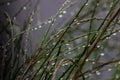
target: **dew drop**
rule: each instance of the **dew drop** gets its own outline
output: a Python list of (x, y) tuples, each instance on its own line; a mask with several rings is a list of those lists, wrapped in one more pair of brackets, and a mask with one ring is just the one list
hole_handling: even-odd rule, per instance
[(96, 71), (96, 75), (100, 75), (102, 74), (98, 71)]
[(29, 78), (24, 79), (27, 80), (29, 80)]
[(77, 25), (80, 25), (79, 21), (78, 23), (77, 21)]
[(92, 64), (95, 64), (95, 62), (92, 62)]
[(16, 20), (16, 17), (14, 17), (13, 20)]
[(55, 65), (55, 63), (51, 63), (51, 65)]
[(66, 14), (68, 12), (64, 11), (63, 10), (63, 14)]
[(47, 24), (47, 22), (44, 23)]
[(48, 73), (51, 75), (52, 75), (52, 73)]
[(26, 10), (28, 8), (24, 6), (23, 9)]
[(71, 54), (71, 52), (68, 52), (68, 54)]
[(67, 46), (71, 44), (66, 44)]
[(71, 50), (71, 47), (67, 48), (70, 50)]
[(118, 79), (119, 77), (119, 75), (116, 75), (115, 78)]
[(100, 45), (98, 45), (97, 48), (100, 48)]
[(112, 71), (111, 67), (110, 69), (109, 67), (108, 71)]
[(120, 61), (118, 63), (120, 66)]
[(113, 33), (114, 37), (117, 33)]
[(85, 46), (86, 45), (81, 46), (84, 48)]
[(100, 56), (104, 56), (106, 54), (102, 53), (101, 52)]
[(113, 5), (113, 1), (110, 5), (110, 9)]
[(57, 42), (53, 42), (53, 45), (57, 44), (55, 43)]
[(63, 78), (60, 78), (60, 80), (63, 80)]
[(89, 76), (85, 75), (85, 79), (86, 78)]
[(89, 74), (90, 77), (92, 74)]
[(64, 16), (60, 15), (59, 14), (59, 18), (62, 18)]
[(88, 62), (90, 60), (87, 59), (84, 61)]
[(52, 23), (51, 19), (50, 21), (49, 19), (48, 23)]
[(34, 30), (37, 30), (39, 28), (34, 28)]
[(109, 37), (105, 38), (108, 39), (109, 39)]
[(30, 20), (32, 23), (33, 19), (33, 18), (31, 18)]
[(38, 25), (38, 28), (42, 28), (41, 24), (39, 27)]
[(99, 6), (99, 3), (97, 3), (97, 6)]
[(10, 2), (8, 2), (7, 5), (8, 7), (10, 4)]
[(40, 61), (37, 61), (37, 63), (40, 63)]
[(87, 7), (88, 4), (89, 3), (85, 4)]
[(67, 63), (63, 64), (67, 66), (69, 64)]
[(31, 29), (32, 32), (34, 29)]

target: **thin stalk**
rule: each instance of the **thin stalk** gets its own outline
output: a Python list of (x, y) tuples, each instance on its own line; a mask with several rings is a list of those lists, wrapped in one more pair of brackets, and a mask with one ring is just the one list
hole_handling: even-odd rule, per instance
[(85, 53), (81, 60), (79, 64), (79, 66), (76, 70), (72, 77), (72, 80), (76, 80), (78, 76), (79, 72), (80, 71), (81, 71), (84, 65), (85, 61), (89, 56), (94, 49), (95, 47), (98, 43), (105, 32), (106, 32), (107, 28), (109, 28), (109, 26), (111, 23), (116, 17), (120, 11), (120, 5), (119, 7), (115, 12), (110, 18), (110, 20), (106, 23), (102, 29), (102, 30), (98, 35), (93, 43), (88, 49)]

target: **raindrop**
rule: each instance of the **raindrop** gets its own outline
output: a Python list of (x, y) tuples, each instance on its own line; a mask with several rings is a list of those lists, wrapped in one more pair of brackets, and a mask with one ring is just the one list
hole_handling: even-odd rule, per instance
[(14, 17), (13, 20), (16, 20), (16, 17)]
[(81, 23), (77, 22), (77, 26), (78, 25)]
[(67, 53), (70, 54), (71, 54), (71, 52)]
[(37, 30), (39, 28), (34, 28), (34, 30)]
[(84, 48), (85, 46), (86, 45), (81, 46)]
[(34, 29), (31, 29), (32, 32)]
[(51, 75), (52, 75), (52, 73), (48, 73)]
[(120, 64), (120, 61), (117, 63)]
[(53, 45), (57, 44), (55, 43), (57, 42), (53, 42)]
[(63, 64), (67, 66), (69, 64), (67, 63)]
[(100, 56), (104, 56), (106, 54), (102, 53), (101, 52)]
[(51, 63), (51, 65), (55, 65), (55, 63)]
[(63, 10), (63, 14), (66, 14), (68, 12), (64, 11)]
[(70, 46), (68, 49), (71, 50)]
[(88, 4), (89, 3), (84, 4), (87, 6)]
[(114, 37), (117, 33), (113, 33)]
[(110, 9), (113, 5), (113, 1), (110, 5)]
[(63, 78), (60, 78), (60, 80), (63, 80)]
[(31, 18), (30, 20), (32, 23), (33, 19), (33, 18)]
[(92, 64), (95, 64), (95, 62), (92, 62)]
[(23, 9), (26, 10), (28, 8), (24, 6)]
[(100, 75), (102, 74), (98, 71), (96, 71), (96, 75)]
[(98, 32), (96, 32), (96, 35), (98, 35)]
[(86, 78), (89, 76), (85, 75), (85, 79)]
[(111, 67), (110, 69), (109, 67), (108, 71), (112, 71)]
[(49, 19), (48, 23), (52, 23), (51, 19), (50, 21)]
[(112, 37), (106, 37), (106, 39), (110, 39)]
[(64, 16), (60, 15), (59, 14), (59, 18), (62, 18)]
[(66, 44), (67, 46), (71, 44)]
[(29, 80), (29, 78), (24, 79), (27, 80)]
[(90, 45), (89, 43), (88, 47), (92, 46)]
[(50, 54), (45, 54), (48, 56)]
[(7, 5), (8, 7), (10, 4), (10, 2), (8, 2)]
[(54, 25), (52, 22), (52, 27)]
[(47, 24), (47, 22), (44, 23)]
[(37, 63), (40, 63), (40, 61), (37, 61)]
[(97, 48), (100, 48), (100, 45), (98, 45)]
[(88, 62), (90, 60), (87, 59), (84, 61)]
[(89, 74), (90, 77), (92, 74)]
[(37, 27), (39, 28), (43, 27), (41, 26), (41, 25)]
[(119, 75), (114, 76), (116, 77), (117, 80), (119, 77)]
[(99, 6), (99, 3), (97, 3), (97, 6)]

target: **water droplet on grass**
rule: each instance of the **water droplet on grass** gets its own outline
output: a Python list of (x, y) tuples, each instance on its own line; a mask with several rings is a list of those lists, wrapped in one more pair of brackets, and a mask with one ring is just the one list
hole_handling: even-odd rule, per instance
[(68, 12), (64, 11), (63, 10), (63, 14), (66, 14)]
[(27, 8), (28, 7), (24, 6), (23, 9), (26, 10)]
[(64, 16), (60, 15), (59, 14), (59, 18), (62, 18)]
[(8, 2), (7, 5), (8, 7), (10, 4), (10, 2)]

